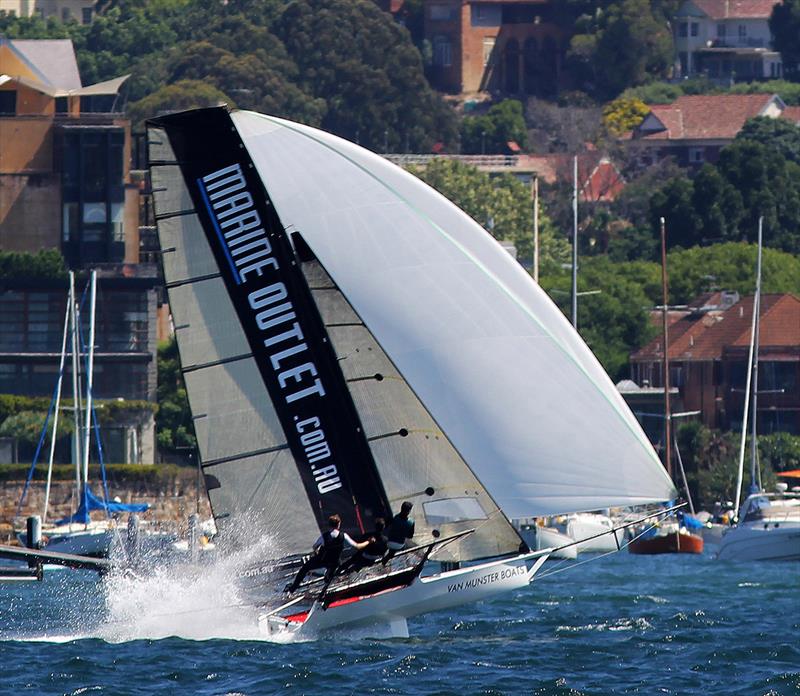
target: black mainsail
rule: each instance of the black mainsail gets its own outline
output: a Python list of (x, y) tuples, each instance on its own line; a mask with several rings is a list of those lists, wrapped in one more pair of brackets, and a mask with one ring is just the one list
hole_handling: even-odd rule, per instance
[[(170, 302), (206, 480), (216, 519), (225, 527), (226, 518), (248, 515), (255, 530), (276, 537), (281, 554), (306, 550), (311, 538), (308, 519), (314, 519), (321, 529), (328, 514), (340, 513), (345, 530), (358, 533), (372, 528), (374, 517), (390, 515), (390, 507), (354, 405), (286, 233), (225, 108), (212, 108), (161, 117), (148, 124), (148, 140), (155, 206)], [(297, 500), (298, 482), (306, 492), (307, 502)]]

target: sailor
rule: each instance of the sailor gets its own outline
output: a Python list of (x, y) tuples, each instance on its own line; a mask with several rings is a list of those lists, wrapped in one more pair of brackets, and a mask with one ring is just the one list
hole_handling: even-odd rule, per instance
[(385, 534), (385, 520), (382, 518), (375, 518), (375, 527), (368, 541), (367, 545), (363, 550), (359, 551), (344, 563), (340, 566), (340, 572), (344, 573), (361, 570), (372, 565), (382, 558), (388, 549), (388, 540)]
[(405, 547), (407, 540), (412, 538), (414, 534), (414, 521), (410, 517), (410, 513), (413, 505), (409, 500), (402, 503), (400, 512), (394, 516), (389, 526), (387, 533), (388, 542), (387, 543), (389, 549), (382, 560), (382, 562), (385, 566), (397, 552)]
[(339, 564), (339, 560), (345, 544), (357, 550), (365, 549), (369, 545), (369, 540), (357, 543), (346, 533), (340, 532), (341, 520), (339, 514), (333, 514), (328, 519), (329, 531), (324, 532), (314, 543), (314, 554), (302, 565), (292, 583), (286, 586), (285, 591), (291, 593), (296, 591), (308, 572), (315, 569), (326, 568), (325, 578), (326, 584), (332, 578)]

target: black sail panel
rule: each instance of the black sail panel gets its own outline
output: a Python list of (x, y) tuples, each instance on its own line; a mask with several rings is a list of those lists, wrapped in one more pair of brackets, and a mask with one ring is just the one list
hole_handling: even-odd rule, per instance
[[(237, 441), (248, 436), (245, 428), (241, 438), (220, 432), (219, 439), (227, 445), (216, 447), (210, 423), (201, 457), (212, 491), (217, 480), (213, 468), (235, 471), (235, 461), (248, 461), (248, 480), (258, 481), (262, 463), (285, 459), (281, 451), (289, 449), (319, 528), (331, 513), (341, 514), (344, 529), (352, 533), (370, 529), (375, 517), (389, 515), (390, 506), (356, 410), (320, 316), (281, 221), (225, 108), (212, 108), (161, 117), (149, 123), (151, 129), (166, 134), (175, 161), (151, 161), (151, 171), (179, 167), (184, 189), (176, 195), (164, 190), (154, 193), (160, 233), (174, 223), (172, 217), (189, 219), (176, 234), (184, 245), (200, 244), (210, 250), (214, 263), (205, 258), (194, 265), (200, 274), (190, 278), (167, 277), (171, 301), (174, 295), (185, 309), (186, 327), (176, 318), (180, 350), (196, 424), (202, 428), (203, 413), (196, 413), (195, 402), (211, 408), (225, 424), (226, 412), (214, 408), (213, 374), (222, 370), (226, 379), (236, 375), (237, 392), (252, 392), (249, 400), (265, 413), (261, 419), (267, 434), (262, 447), (252, 441), (243, 453)], [(181, 331), (192, 333), (194, 322), (218, 322), (220, 329), (213, 338), (214, 350), (203, 347), (204, 330), (197, 332), (198, 341), (181, 340)], [(282, 489), (264, 488), (289, 500), (252, 502), (291, 508), (293, 491), (286, 485)], [(228, 307), (232, 316), (209, 318), (205, 298), (213, 298), (216, 307)], [(230, 491), (218, 497), (230, 507)], [(258, 390), (271, 405), (258, 404)], [(239, 362), (253, 366), (253, 370), (235, 366)], [(288, 482), (292, 479), (283, 469), (282, 477)]]

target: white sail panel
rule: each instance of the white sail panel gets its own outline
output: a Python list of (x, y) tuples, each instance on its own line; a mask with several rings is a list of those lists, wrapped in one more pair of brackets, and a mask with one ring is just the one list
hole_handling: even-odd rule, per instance
[(285, 226), (301, 231), (320, 260), (406, 380), (506, 514), (523, 517), (667, 500), (675, 491), (645, 435), (597, 360), (553, 303), (528, 275), (484, 230), (450, 202), (411, 175), (358, 146), (311, 128), (248, 112), (235, 112), (232, 117)]

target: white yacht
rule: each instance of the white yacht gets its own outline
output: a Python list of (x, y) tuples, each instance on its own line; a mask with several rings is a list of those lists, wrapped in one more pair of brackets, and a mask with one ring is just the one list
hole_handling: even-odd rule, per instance
[(744, 502), (739, 524), (726, 530), (722, 538), (717, 558), (723, 560), (800, 560), (800, 494), (781, 491), (771, 494), (761, 492), (750, 495)]

